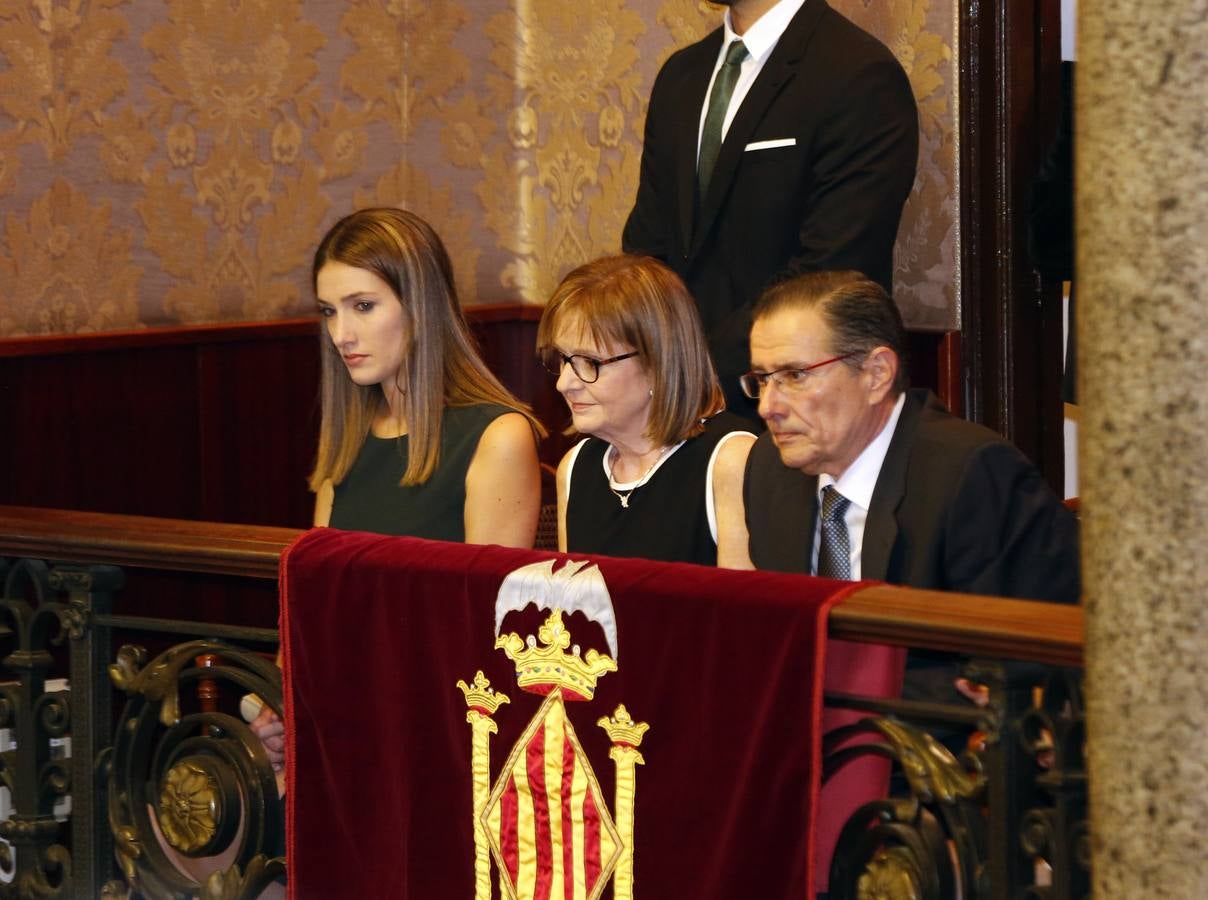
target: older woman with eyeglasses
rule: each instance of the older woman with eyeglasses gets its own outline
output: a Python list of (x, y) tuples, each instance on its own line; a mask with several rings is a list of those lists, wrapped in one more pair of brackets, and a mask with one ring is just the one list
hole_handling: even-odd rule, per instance
[(707, 348), (696, 307), (681, 280), (661, 262), (645, 257), (607, 257), (577, 268), (562, 281), (547, 305), (538, 329), (539, 354), (569, 406), (572, 430), (584, 436), (562, 459), (557, 474), (559, 548), (564, 550), (751, 569), (742, 501), (743, 470), (754, 436), (745, 430), (745, 421), (724, 411), (724, 400)]

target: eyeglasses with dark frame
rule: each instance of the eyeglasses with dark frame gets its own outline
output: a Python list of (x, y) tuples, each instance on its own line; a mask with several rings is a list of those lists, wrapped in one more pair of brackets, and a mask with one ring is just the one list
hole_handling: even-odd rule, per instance
[(541, 364), (551, 375), (560, 376), (564, 366), (569, 363), (577, 378), (584, 383), (591, 384), (598, 380), (601, 367), (640, 355), (639, 351), (633, 351), (604, 359), (600, 359), (580, 354), (568, 355), (553, 347), (541, 348), (538, 354)]
[(742, 391), (748, 398), (759, 399), (762, 391), (770, 380), (778, 389), (787, 393), (792, 393), (803, 388), (809, 380), (808, 374), (814, 370), (851, 357), (857, 354), (849, 353), (834, 357), (803, 367), (782, 369), (771, 372), (750, 371), (740, 376), (739, 380)]

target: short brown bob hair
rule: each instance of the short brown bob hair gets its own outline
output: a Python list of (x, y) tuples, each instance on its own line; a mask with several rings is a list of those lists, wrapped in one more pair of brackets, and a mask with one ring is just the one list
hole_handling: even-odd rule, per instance
[(548, 302), (538, 328), (538, 348), (553, 347), (554, 336), (562, 327), (577, 328), (599, 346), (619, 350), (625, 347), (638, 351), (640, 363), (654, 385), (646, 436), (657, 445), (667, 446), (699, 434), (708, 418), (724, 409), (724, 398), (709, 353), (696, 305), (681, 279), (664, 264), (650, 257), (619, 255), (594, 260), (575, 269), (565, 277)]

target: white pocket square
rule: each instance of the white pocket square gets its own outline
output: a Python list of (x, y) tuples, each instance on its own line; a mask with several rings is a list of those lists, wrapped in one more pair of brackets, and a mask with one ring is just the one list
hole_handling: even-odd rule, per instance
[(749, 143), (744, 147), (744, 152), (784, 147), (796, 146), (796, 138), (786, 138), (784, 139), (777, 139), (760, 141)]

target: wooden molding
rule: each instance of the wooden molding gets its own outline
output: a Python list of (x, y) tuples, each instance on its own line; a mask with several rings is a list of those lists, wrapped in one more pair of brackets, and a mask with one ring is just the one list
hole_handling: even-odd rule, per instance
[[(217, 323), (108, 331), (99, 333), (42, 335), (0, 338), (0, 357), (47, 356), (74, 353), (194, 345), (311, 336), (317, 333), (318, 317), (311, 316), (284, 320)], [(529, 304), (509, 303), (467, 306), (462, 309), (471, 324), (521, 321), (538, 322), (544, 307)]]
[(0, 507), (0, 555), (65, 560), (90, 564), (107, 564), (173, 571), (226, 574), (261, 579), (276, 579), (281, 552), (303, 532), (297, 529), (24, 507)]
[[(299, 530), (81, 512), (0, 506), (0, 555), (67, 560), (181, 572), (217, 573), (260, 579), (276, 579), (281, 552), (303, 532)], [(857, 591), (830, 615), (830, 633), (835, 638), (1032, 661), (1061, 666), (1081, 666), (1083, 649), (1083, 616), (1082, 607), (875, 585)]]
[(254, 340), (262, 340), (315, 335), (317, 317), (303, 318), (262, 322), (218, 323), (159, 328), (136, 329), (85, 334), (14, 337), (0, 339), (0, 357), (50, 356), (77, 353), (182, 346)]

